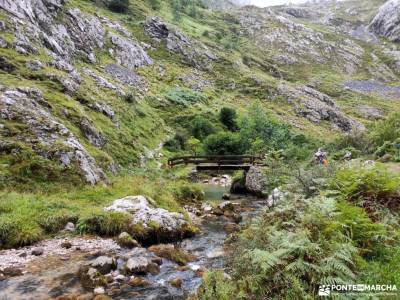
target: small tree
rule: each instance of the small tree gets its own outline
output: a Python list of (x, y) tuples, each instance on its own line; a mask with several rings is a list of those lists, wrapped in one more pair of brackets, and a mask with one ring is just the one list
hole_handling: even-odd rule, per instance
[(219, 118), (222, 124), (224, 124), (230, 131), (234, 131), (237, 130), (237, 124), (236, 122), (237, 114), (234, 108), (224, 107), (220, 110)]
[(125, 13), (128, 11), (129, 7), (129, 0), (111, 0), (108, 5), (108, 8), (113, 11), (119, 13)]
[(194, 137), (192, 137), (188, 139), (186, 143), (186, 148), (194, 155), (196, 155), (200, 152), (201, 144), (200, 140), (199, 140)]

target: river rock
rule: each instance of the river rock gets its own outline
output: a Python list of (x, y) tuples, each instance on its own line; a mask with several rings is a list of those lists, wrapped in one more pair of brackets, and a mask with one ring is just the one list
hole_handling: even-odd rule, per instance
[(225, 201), (221, 203), (217, 206), (223, 211), (234, 211), (235, 209), (235, 207), (233, 203), (229, 201)]
[(226, 193), (224, 193), (222, 197), (223, 200), (230, 200), (230, 194)]
[(145, 257), (133, 257), (129, 258), (125, 266), (125, 269), (126, 273), (131, 274), (142, 274), (147, 272), (148, 270), (149, 265), (151, 262)]
[(0, 272), (6, 276), (11, 277), (19, 276), (23, 275), (23, 273), (21, 269), (16, 267), (6, 267)]
[(115, 200), (111, 205), (105, 208), (105, 211), (112, 211), (128, 213), (132, 215), (131, 224), (143, 226), (149, 236), (157, 237), (162, 240), (171, 240), (180, 239), (191, 234), (189, 224), (181, 213), (171, 212), (161, 208), (155, 208), (153, 199), (143, 196), (129, 196), (124, 198)]
[(160, 266), (156, 263), (152, 262), (148, 265), (147, 270), (148, 272), (153, 275), (156, 275), (160, 273)]
[(152, 284), (149, 281), (143, 278), (139, 277), (135, 277), (133, 278), (129, 281), (129, 285), (136, 287), (140, 286), (147, 287), (145, 286), (149, 286)]
[(105, 294), (105, 290), (104, 287), (100, 286), (96, 287), (94, 289), (94, 294), (97, 295)]
[(87, 264), (80, 266), (80, 267), (78, 271), (78, 276), (80, 280), (81, 284), (84, 288), (94, 288), (98, 286), (102, 285), (106, 283), (105, 277), (96, 269), (92, 267), (88, 264)]
[(114, 259), (110, 257), (106, 256), (100, 256), (90, 263), (91, 267), (95, 268), (96, 270), (102, 274), (107, 274), (113, 269), (115, 269), (116, 265), (116, 263)]
[(99, 294), (97, 295), (92, 299), (95, 300), (111, 300), (114, 299), (106, 295), (103, 294)]
[(64, 228), (64, 231), (70, 232), (74, 232), (75, 231), (75, 227), (74, 223), (70, 222), (68, 222)]
[(176, 278), (169, 281), (169, 282), (173, 287), (178, 288), (180, 289), (182, 286), (183, 280), (180, 278)]
[(163, 262), (161, 257), (153, 257), (152, 259), (151, 257), (151, 262), (156, 263), (158, 265), (162, 265)]
[(72, 243), (69, 241), (63, 241), (60, 245), (62, 248), (69, 249), (72, 247)]
[(32, 255), (36, 256), (40, 256), (44, 253), (44, 249), (41, 247), (35, 247), (37, 248), (33, 248), (31, 252)]
[(117, 241), (117, 242), (120, 246), (130, 248), (139, 247), (140, 245), (136, 240), (132, 238), (130, 234), (126, 232), (123, 232), (118, 236)]
[(239, 226), (235, 223), (228, 223), (223, 226), (224, 231), (229, 234), (239, 231)]
[(193, 261), (196, 257), (183, 249), (174, 245), (170, 244), (157, 244), (159, 245), (154, 245), (148, 248), (148, 251), (152, 252), (158, 256), (175, 262), (179, 264), (180, 265), (185, 265), (189, 262)]

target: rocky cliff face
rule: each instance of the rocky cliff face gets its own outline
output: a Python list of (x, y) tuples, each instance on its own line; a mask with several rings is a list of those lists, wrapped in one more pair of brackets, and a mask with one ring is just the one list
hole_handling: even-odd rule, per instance
[(400, 42), (400, 0), (389, 0), (380, 8), (377, 14), (370, 24), (370, 28), (376, 33), (387, 38), (391, 41), (396, 42)]

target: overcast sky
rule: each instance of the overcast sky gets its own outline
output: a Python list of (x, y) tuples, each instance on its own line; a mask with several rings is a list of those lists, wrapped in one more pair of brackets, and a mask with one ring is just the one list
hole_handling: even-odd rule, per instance
[(263, 7), (268, 6), (279, 5), (289, 3), (289, 2), (294, 3), (299, 3), (306, 2), (306, 0), (251, 0), (252, 4)]

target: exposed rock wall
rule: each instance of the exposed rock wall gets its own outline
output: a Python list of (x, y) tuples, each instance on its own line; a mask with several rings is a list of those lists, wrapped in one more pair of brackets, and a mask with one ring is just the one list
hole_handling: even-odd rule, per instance
[(285, 96), (291, 104), (295, 106), (295, 110), (297, 114), (306, 118), (312, 122), (319, 124), (323, 121), (327, 121), (331, 123), (332, 127), (337, 130), (348, 132), (354, 129), (364, 129), (364, 126), (343, 113), (332, 98), (325, 94), (306, 86), (291, 87), (286, 84), (281, 84), (278, 88), (280, 94)]
[(75, 162), (88, 183), (95, 184), (105, 179), (103, 171), (99, 168), (94, 159), (86, 150), (78, 140), (75, 135), (54, 117), (49, 110), (40, 91), (36, 89), (20, 88), (21, 89), (7, 90), (0, 92), (0, 119), (17, 122), (25, 125), (26, 129), (17, 133), (4, 133), (17, 141), (22, 141), (30, 144), (35, 152), (40, 155), (50, 159), (58, 159), (63, 166), (68, 166)]
[(377, 14), (374, 18), (369, 27), (376, 33), (387, 38), (391, 41), (396, 42), (400, 42), (400, 0), (389, 0), (380, 8)]

